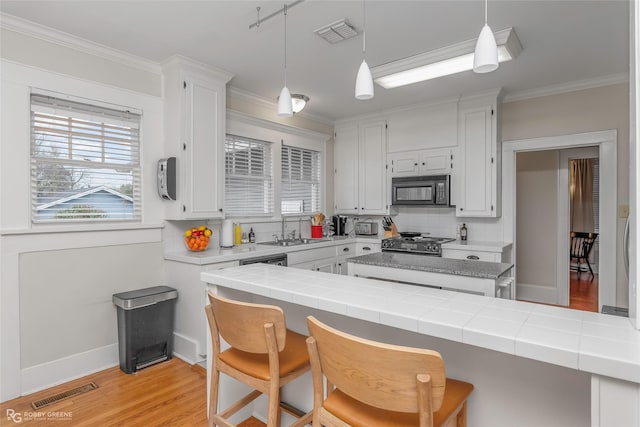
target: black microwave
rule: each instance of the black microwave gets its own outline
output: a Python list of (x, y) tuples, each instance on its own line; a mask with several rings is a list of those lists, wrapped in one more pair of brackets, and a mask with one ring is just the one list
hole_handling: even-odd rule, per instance
[(392, 178), (392, 205), (419, 205), (441, 207), (450, 207), (450, 175), (436, 175), (434, 176), (398, 177)]

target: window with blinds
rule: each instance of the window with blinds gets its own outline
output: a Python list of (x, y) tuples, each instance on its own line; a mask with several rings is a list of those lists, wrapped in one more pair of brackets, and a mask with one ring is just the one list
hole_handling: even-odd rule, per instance
[(141, 115), (124, 109), (110, 108), (42, 94), (32, 93), (31, 98), (31, 188), (32, 218), (34, 222), (76, 222), (141, 221), (140, 132)]
[(297, 147), (283, 145), (281, 153), (282, 175), (281, 206), (282, 214), (307, 213), (317, 212), (320, 208), (320, 182), (321, 178), (320, 169), (320, 152)]
[(269, 142), (227, 134), (225, 144), (225, 174), (224, 209), (227, 215), (234, 216), (264, 216), (273, 214), (274, 196), (272, 165), (272, 144)]

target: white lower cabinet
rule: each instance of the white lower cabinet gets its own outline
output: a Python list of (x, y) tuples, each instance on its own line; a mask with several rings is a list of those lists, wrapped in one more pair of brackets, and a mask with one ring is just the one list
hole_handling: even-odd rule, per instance
[(341, 274), (346, 274), (346, 264), (345, 260), (356, 255), (356, 243), (350, 243), (341, 245), (321, 248), (297, 251), (288, 253), (288, 266), (295, 268)]
[(374, 242), (368, 243), (364, 243), (360, 242), (356, 243), (356, 256), (365, 255), (367, 254), (381, 252), (381, 243), (379, 240)]
[(238, 266), (240, 262), (234, 261), (203, 265), (198, 265), (175, 261), (165, 260), (166, 285), (175, 288), (178, 293), (175, 308), (174, 339), (174, 352), (191, 363), (196, 363), (206, 358), (206, 347), (207, 325), (204, 308), (207, 302), (205, 283), (201, 281), (200, 274), (203, 272)]
[(466, 250), (446, 249), (442, 249), (442, 258), (458, 259), (475, 260), (493, 262), (502, 262), (502, 252), (474, 251)]

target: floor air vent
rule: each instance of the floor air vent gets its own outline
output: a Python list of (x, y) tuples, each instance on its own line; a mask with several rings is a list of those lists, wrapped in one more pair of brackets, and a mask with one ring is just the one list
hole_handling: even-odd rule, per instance
[(93, 382), (89, 383), (61, 393), (31, 403), (32, 409), (37, 410), (43, 407), (56, 403), (65, 399), (97, 389), (99, 387)]

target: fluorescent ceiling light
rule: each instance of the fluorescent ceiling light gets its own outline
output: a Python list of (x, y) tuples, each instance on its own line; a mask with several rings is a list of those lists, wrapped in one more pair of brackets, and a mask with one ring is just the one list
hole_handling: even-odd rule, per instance
[[(394, 88), (456, 73), (472, 70), (476, 39), (467, 41), (378, 66), (372, 68), (372, 74), (375, 82), (386, 89)], [(516, 58), (523, 49), (513, 27), (495, 33), (496, 42), (498, 46), (498, 62), (504, 62)]]

